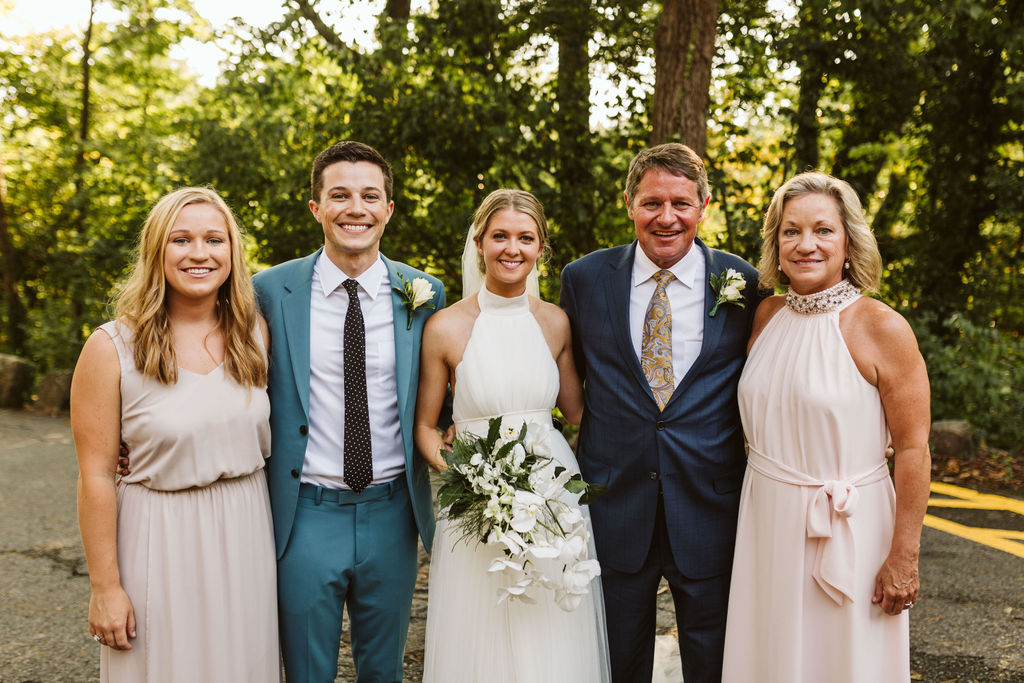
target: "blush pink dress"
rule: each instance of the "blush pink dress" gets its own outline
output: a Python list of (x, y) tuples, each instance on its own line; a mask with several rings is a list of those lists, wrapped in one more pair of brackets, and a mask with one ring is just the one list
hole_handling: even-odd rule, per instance
[(100, 327), (114, 340), (121, 364), (121, 436), (130, 449), (131, 473), (118, 483), (117, 552), (122, 585), (133, 605), (138, 630), (130, 651), (117, 651), (101, 646), (101, 682), (275, 683), (280, 680), (276, 596), (276, 564), (267, 485), (263, 468), (270, 450), (269, 403), (265, 387), (246, 388), (233, 381), (222, 365), (205, 376), (179, 368), (177, 384), (165, 385), (138, 372), (132, 357), (132, 331), (120, 322), (109, 322)]
[(767, 324), (752, 347), (739, 384), (739, 405), (750, 454), (742, 491), (728, 614), (723, 681), (730, 683), (884, 683), (909, 681), (909, 644), (908, 613), (890, 617), (872, 602), (876, 575), (888, 553), (894, 529), (895, 496), (884, 456), (889, 436), (878, 390), (863, 378), (851, 357), (839, 327), (840, 313), (861, 295), (845, 281), (817, 295), (787, 297), (787, 304)]

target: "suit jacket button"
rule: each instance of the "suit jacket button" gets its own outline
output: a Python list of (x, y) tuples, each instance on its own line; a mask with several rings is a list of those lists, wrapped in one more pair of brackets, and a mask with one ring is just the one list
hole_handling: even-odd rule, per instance
[(651, 480), (656, 480), (660, 477), (659, 476), (657, 472), (649, 472), (649, 476)]
[(301, 425), (299, 428), (299, 432), (301, 436), (303, 436), (307, 435), (308, 431), (308, 429), (307, 425)]
[(293, 469), (289, 472), (293, 478), (299, 478), (299, 472), (297, 469)]
[(657, 430), (661, 431), (665, 430), (667, 424), (663, 421), (658, 421), (656, 425)]

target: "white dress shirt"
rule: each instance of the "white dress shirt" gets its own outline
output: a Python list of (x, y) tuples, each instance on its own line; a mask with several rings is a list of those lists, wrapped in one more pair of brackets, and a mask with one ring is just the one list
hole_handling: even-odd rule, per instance
[[(310, 375), (309, 430), (301, 481), (337, 489), (347, 487), (344, 482), (344, 325), (350, 297), (341, 285), (348, 277), (322, 252), (314, 267), (310, 305)], [(365, 325), (366, 354), (366, 380), (373, 463), (373, 486), (391, 480), (405, 472), (405, 458), (398, 413), (393, 308), (389, 276), (383, 260), (379, 259), (356, 279), (359, 286), (358, 294)]]
[[(672, 322), (673, 381), (676, 387), (698, 357), (703, 342), (706, 265), (703, 251), (695, 242), (684, 257), (668, 269), (675, 277), (666, 286), (666, 292), (671, 306)], [(636, 355), (640, 359), (644, 321), (648, 306), (657, 286), (652, 276), (662, 269), (654, 264), (638, 244), (634, 259), (630, 300), (630, 333)]]

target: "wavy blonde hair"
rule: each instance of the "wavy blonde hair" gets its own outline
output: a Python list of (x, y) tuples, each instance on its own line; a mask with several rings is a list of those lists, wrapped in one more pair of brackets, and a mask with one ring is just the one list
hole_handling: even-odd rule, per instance
[(213, 205), (223, 216), (228, 228), (231, 256), (231, 270), (228, 278), (220, 287), (216, 298), (218, 325), (225, 337), (225, 371), (240, 384), (249, 387), (267, 385), (267, 363), (256, 335), (261, 333), (258, 329), (258, 316), (254, 292), (243, 254), (241, 231), (230, 208), (214, 190), (202, 187), (184, 187), (167, 194), (156, 203), (150, 212), (140, 235), (136, 260), (130, 275), (115, 297), (116, 316), (134, 329), (133, 356), (136, 367), (140, 372), (165, 384), (175, 384), (179, 375), (165, 302), (167, 288), (164, 267), (164, 254), (170, 231), (183, 208), (189, 205), (203, 203)]
[(845, 181), (820, 172), (804, 172), (790, 179), (775, 192), (764, 219), (761, 254), (758, 266), (760, 287), (771, 289), (779, 285), (789, 285), (789, 279), (779, 268), (780, 262), (778, 234), (786, 201), (808, 194), (821, 194), (835, 199), (845, 232), (847, 257), (850, 263), (849, 269), (844, 269), (844, 277), (861, 290), (869, 292), (877, 291), (881, 276), (881, 258), (876, 239), (871, 231), (864, 215), (863, 209), (855, 190)]

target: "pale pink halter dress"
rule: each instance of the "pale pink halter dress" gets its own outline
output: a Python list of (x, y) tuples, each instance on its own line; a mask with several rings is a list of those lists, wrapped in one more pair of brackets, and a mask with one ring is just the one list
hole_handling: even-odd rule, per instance
[(728, 615), (723, 682), (732, 683), (881, 683), (909, 681), (909, 639), (907, 611), (893, 618), (871, 602), (877, 573), (888, 553), (894, 528), (895, 495), (884, 458), (888, 435), (879, 393), (858, 371), (839, 328), (840, 312), (859, 298), (857, 290), (845, 282), (821, 294), (815, 312), (799, 313), (787, 304), (769, 321), (751, 349), (739, 385), (739, 405), (749, 449), (748, 465), (743, 485)]

